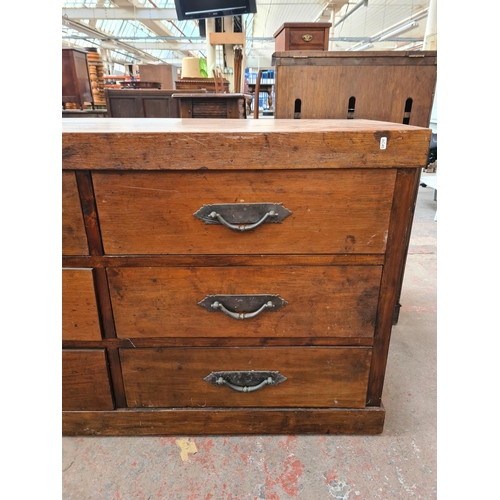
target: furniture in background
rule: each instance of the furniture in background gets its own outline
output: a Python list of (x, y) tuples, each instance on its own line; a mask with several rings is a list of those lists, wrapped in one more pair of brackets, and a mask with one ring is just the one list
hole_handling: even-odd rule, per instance
[[(278, 119), (367, 119), (429, 127), (437, 76), (437, 51), (418, 51), (414, 52), (390, 51), (347, 52), (333, 51), (289, 51), (273, 53), (273, 64), (275, 68), (275, 107), (274, 116)], [(393, 322), (397, 323), (401, 305), (399, 300), (404, 276), (405, 258), (400, 271), (398, 299)], [(409, 247), (410, 231), (405, 237), (407, 249)]]
[[(256, 82), (253, 84), (249, 83), (247, 84), (249, 93), (253, 98), (254, 108), (253, 116), (255, 120), (259, 118), (259, 100), (260, 92), (264, 92), (268, 94), (268, 101), (269, 109), (272, 110), (273, 103), (272, 98), (273, 84), (267, 83), (262, 83), (262, 78), (263, 70), (259, 70), (257, 74)], [(247, 107), (247, 113), (250, 113), (251, 105), (251, 101), (249, 101)]]
[(104, 82), (104, 67), (103, 62), (97, 48), (86, 48), (87, 54), (87, 61), (91, 86), (91, 91), (92, 91), (94, 107), (105, 107), (106, 103), (105, 101)]
[(175, 81), (177, 76), (176, 72), (176, 68), (168, 64), (160, 64), (156, 65), (152, 64), (141, 64), (139, 67), (139, 76), (141, 81), (148, 82), (159, 82), (161, 85), (161, 89), (175, 89)]
[(72, 48), (62, 47), (62, 106), (65, 110), (67, 104), (76, 104), (79, 109), (83, 109), (85, 103), (90, 103), (94, 109), (94, 99), (91, 90), (91, 84), (87, 59), (87, 51)]
[(252, 99), (250, 94), (234, 93), (208, 93), (204, 94), (196, 93), (177, 93), (172, 96), (174, 100), (179, 100), (180, 118), (214, 118), (243, 119), (247, 119), (247, 101)]
[[(191, 78), (187, 77), (175, 81), (175, 90), (181, 90), (187, 92), (191, 92), (200, 90), (204, 90), (207, 92), (216, 92), (216, 83), (215, 78)], [(223, 92), (229, 93), (229, 81), (224, 78), (222, 84), (223, 82)]]
[(284, 120), (134, 120), (103, 119), (90, 121), (62, 120), (62, 155), (63, 205), (62, 313), (63, 327), (62, 398), (64, 435), (353, 434), (375, 434), (383, 432), (385, 410), (381, 402), (399, 274), (421, 170), (426, 164), (430, 130), (408, 125), (362, 120), (303, 120), (300, 125)]
[(177, 91), (172, 89), (168, 90), (129, 88), (131, 89), (106, 89), (105, 92), (108, 117), (131, 118), (177, 118), (180, 116), (179, 111), (179, 102), (172, 97)]
[(281, 25), (279, 29), (274, 33), (275, 43), (275, 52), (302, 50), (314, 50), (327, 51), (329, 43), (329, 34), (332, 23), (308, 22), (303, 23), (297, 22), (288, 22)]

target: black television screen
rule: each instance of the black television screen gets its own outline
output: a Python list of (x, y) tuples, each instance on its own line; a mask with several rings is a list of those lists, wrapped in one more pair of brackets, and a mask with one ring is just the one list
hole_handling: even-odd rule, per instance
[(216, 17), (236, 16), (244, 14), (253, 13), (257, 13), (256, 0), (175, 0), (175, 4), (178, 20), (201, 19)]

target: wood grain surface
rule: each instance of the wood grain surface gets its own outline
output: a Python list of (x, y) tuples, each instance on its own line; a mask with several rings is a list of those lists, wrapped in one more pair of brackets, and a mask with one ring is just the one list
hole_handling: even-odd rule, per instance
[[(365, 406), (367, 382), (371, 352), (370, 348), (278, 348), (270, 347), (265, 349), (259, 348), (218, 348), (121, 349), (120, 353), (126, 397), (128, 407), (319, 407), (343, 407), (360, 408)], [(277, 371), (288, 379), (276, 386), (267, 386), (255, 392), (242, 393), (225, 386), (215, 386), (202, 379), (214, 371)]]
[[(396, 170), (353, 170), (212, 172), (208, 175), (203, 172), (154, 172), (92, 173), (105, 254), (298, 254), (382, 254), (385, 248)], [(265, 223), (249, 232), (236, 232), (222, 225), (206, 224), (193, 215), (204, 205), (210, 205), (215, 203), (281, 203), (293, 213), (279, 223)]]
[(62, 251), (63, 255), (88, 255), (89, 253), (86, 236), (82, 211), (77, 186), (75, 172), (62, 172)]
[[(62, 163), (63, 169), (116, 170), (196, 170), (275, 169), (362, 168), (369, 169), (403, 166), (421, 168), (426, 165), (431, 129), (380, 121), (358, 120), (277, 120), (163, 119), (89, 118), (85, 120), (63, 120), (63, 152)], [(387, 148), (381, 149), (381, 137), (387, 138)]]
[(195, 409), (157, 410), (145, 409), (91, 412), (64, 412), (62, 422), (63, 435), (112, 436), (185, 435), (213, 435), (306, 434), (320, 434), (373, 435), (382, 433), (385, 417), (385, 408), (345, 409), (262, 409), (256, 408), (246, 409)]
[(106, 357), (105, 350), (64, 350), (62, 354), (62, 411), (90, 410), (112, 410), (114, 407), (110, 386), (106, 362)]
[[(111, 268), (107, 270), (117, 338), (194, 337), (373, 337), (382, 266), (333, 266), (329, 267), (248, 267), (211, 268), (207, 267), (185, 268)], [(253, 318), (244, 320), (234, 319), (219, 311), (209, 312), (198, 305), (207, 295), (276, 294), (289, 303), (272, 313), (268, 310)]]
[(91, 269), (62, 269), (62, 340), (101, 340), (101, 333), (93, 279)]

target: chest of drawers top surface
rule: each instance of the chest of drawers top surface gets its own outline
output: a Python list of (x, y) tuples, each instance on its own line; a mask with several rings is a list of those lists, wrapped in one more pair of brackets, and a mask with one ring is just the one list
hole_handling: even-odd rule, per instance
[(399, 165), (422, 168), (425, 164), (428, 146), (430, 139), (430, 129), (386, 122), (362, 120), (252, 120), (224, 122), (216, 119), (89, 119), (84, 123), (62, 119), (63, 169), (110, 170), (137, 170), (258, 169), (376, 168), (393, 168)]

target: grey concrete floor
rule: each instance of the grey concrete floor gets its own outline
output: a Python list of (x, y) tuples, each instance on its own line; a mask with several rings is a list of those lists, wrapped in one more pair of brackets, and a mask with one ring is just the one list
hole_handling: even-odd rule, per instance
[(437, 206), (432, 189), (420, 187), (405, 274), (399, 322), (393, 329), (383, 396), (383, 402), (387, 412), (384, 433), (377, 436), (237, 436), (101, 437), (62, 437), (62, 499), (67, 500), (148, 500), (153, 499), (198, 500), (288, 500), (292, 499), (315, 500), (437, 499), (437, 334), (436, 288), (437, 278), (437, 223), (433, 220)]

